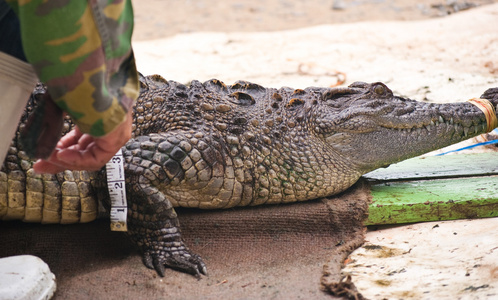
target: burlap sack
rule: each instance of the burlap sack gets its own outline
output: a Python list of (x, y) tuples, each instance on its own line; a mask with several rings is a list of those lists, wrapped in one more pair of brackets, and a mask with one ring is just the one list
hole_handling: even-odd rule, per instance
[(367, 211), (369, 197), (368, 189), (362, 184), (358, 184), (350, 190), (336, 197), (286, 205), (266, 206), (209, 211), (178, 209), (184, 238), (192, 251), (202, 256), (208, 268), (209, 275), (199, 280), (192, 276), (168, 269), (164, 278), (158, 277), (154, 271), (145, 268), (142, 264), (140, 255), (124, 234), (110, 231), (108, 219), (87, 224), (69, 225), (46, 225), (5, 222), (0, 223), (0, 257), (23, 254), (33, 254), (46, 261), (57, 278), (58, 288), (55, 299), (268, 299), (331, 299), (330, 290), (345, 297), (354, 297), (354, 291), (348, 295), (351, 284), (341, 279), (339, 273), (343, 260), (354, 249), (362, 244), (364, 228), (362, 223)]

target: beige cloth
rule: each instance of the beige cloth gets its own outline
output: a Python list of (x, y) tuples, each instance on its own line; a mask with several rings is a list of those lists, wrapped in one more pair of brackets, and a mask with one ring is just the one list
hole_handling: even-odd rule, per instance
[(142, 264), (140, 256), (124, 234), (109, 231), (109, 221), (103, 220), (87, 224), (67, 225), (45, 225), (10, 222), (0, 223), (0, 257), (30, 253), (40, 257), (47, 263), (57, 278), (58, 288), (55, 299), (189, 299), (285, 299), (301, 297), (308, 299), (331, 299), (330, 295), (322, 291), (321, 282), (330, 287), (340, 280), (339, 273), (342, 262), (349, 252), (363, 243), (363, 222), (368, 206), (368, 190), (360, 184), (349, 191), (337, 197), (286, 205), (251, 207), (226, 210), (206, 211), (184, 209), (178, 210), (184, 238), (192, 251), (202, 256), (208, 268), (209, 275), (199, 280), (192, 276), (168, 269), (164, 278), (158, 277), (153, 270), (146, 269)]
[(4, 53), (0, 52), (0, 86), (1, 96), (0, 119), (0, 162), (4, 160), (10, 146), (9, 142), (13, 137), (25, 106), (38, 80), (31, 65), (24, 62)]

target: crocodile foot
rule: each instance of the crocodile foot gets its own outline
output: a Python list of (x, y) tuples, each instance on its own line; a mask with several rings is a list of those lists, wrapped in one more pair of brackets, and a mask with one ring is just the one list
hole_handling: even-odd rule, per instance
[(170, 268), (182, 271), (193, 275), (199, 278), (203, 275), (207, 275), (207, 271), (206, 266), (201, 257), (195, 254), (190, 253), (184, 246), (179, 248), (182, 250), (155, 250), (145, 251), (143, 255), (143, 262), (145, 266), (151, 269), (155, 269), (158, 274), (162, 277), (164, 277), (165, 269), (166, 266)]

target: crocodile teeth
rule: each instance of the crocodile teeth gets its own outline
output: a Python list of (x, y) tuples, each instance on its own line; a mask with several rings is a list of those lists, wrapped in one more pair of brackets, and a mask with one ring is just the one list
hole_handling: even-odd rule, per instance
[(454, 123), (454, 121), (452, 117), (450, 120), (450, 124), (453, 125)]
[(464, 127), (464, 136), (467, 137), (469, 132), (469, 128), (468, 127)]
[(474, 126), (470, 126), (469, 129), (468, 133), (469, 132), (471, 134), (473, 134), (475, 130)]
[(441, 116), (439, 116), (439, 123), (445, 123), (445, 121), (443, 117)]
[(433, 126), (435, 125), (434, 121), (431, 120), (430, 125), (434, 125)]

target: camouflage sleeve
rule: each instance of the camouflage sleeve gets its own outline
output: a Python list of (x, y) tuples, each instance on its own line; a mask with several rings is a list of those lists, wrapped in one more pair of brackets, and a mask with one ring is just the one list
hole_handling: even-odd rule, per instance
[(106, 135), (125, 119), (126, 114), (137, 97), (139, 89), (138, 77), (131, 45), (131, 38), (133, 27), (133, 14), (130, 0), (99, 0), (77, 1), (41, 0), (7, 0), (19, 17), (24, 51), (28, 61), (34, 68), (40, 80), (46, 84), (53, 100), (74, 119), (81, 131), (96, 137)]

